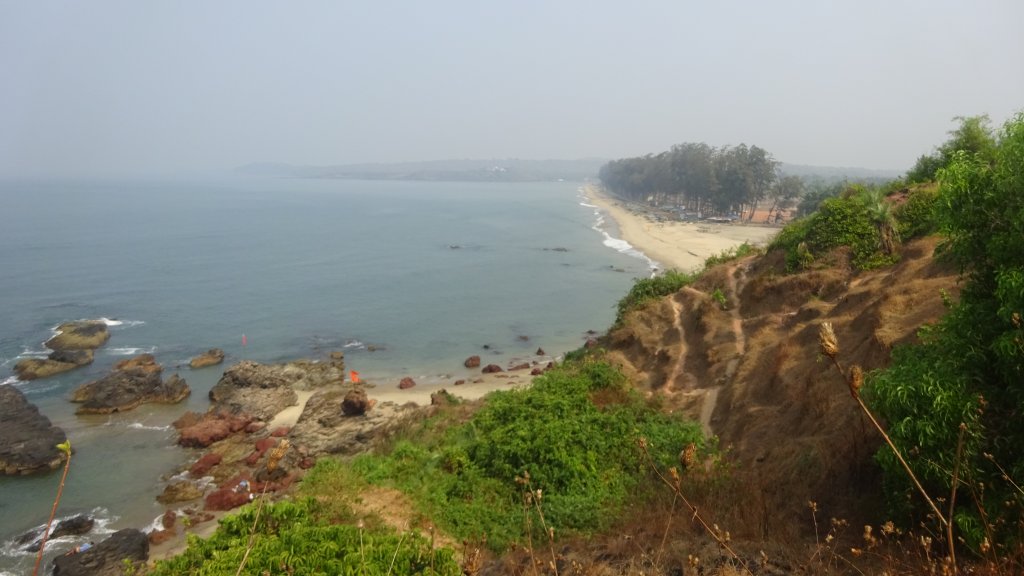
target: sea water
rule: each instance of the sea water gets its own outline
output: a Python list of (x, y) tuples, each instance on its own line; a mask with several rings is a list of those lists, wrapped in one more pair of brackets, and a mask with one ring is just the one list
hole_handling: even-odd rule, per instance
[[(461, 374), (463, 359), (475, 353), (498, 365), (532, 355), (539, 346), (552, 356), (580, 347), (589, 330), (604, 331), (614, 319), (614, 305), (637, 277), (648, 276), (654, 264), (620, 240), (577, 183), (476, 183), (280, 179), (227, 179), (206, 181), (0, 182), (0, 383), (17, 387), (68, 435), (76, 451), (57, 517), (88, 513), (100, 521), (90, 540), (124, 527), (146, 527), (164, 510), (155, 500), (171, 474), (196, 456), (176, 445), (171, 422), (187, 410), (204, 411), (209, 405), (206, 394), (225, 368), (242, 359), (270, 362), (325, 357), (332, 350), (345, 350), (347, 366), (373, 383), (411, 376), (422, 386), (442, 386)], [(192, 397), (177, 406), (147, 405), (111, 416), (77, 416), (67, 398), (76, 386), (105, 375), (116, 361), (146, 352), (154, 354), (167, 375), (177, 372), (192, 386)], [(0, 572), (22, 573), (35, 558), (14, 546), (11, 539), (44, 523), (56, 494), (59, 472), (28, 477), (0, 478)], [(112, 335), (91, 366), (46, 379), (20, 383), (14, 376), (13, 364), (22, 358), (46, 355), (43, 344), (59, 323), (79, 319), (105, 319)], [(189, 358), (214, 346), (226, 350), (224, 366), (189, 371)], [(51, 544), (56, 554), (82, 539), (66, 538)]]

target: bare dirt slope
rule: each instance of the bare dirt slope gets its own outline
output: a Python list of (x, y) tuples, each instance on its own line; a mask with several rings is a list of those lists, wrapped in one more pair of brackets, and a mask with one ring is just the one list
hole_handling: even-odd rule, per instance
[(794, 274), (785, 274), (782, 253), (750, 257), (710, 269), (693, 285), (628, 316), (625, 323), (607, 336), (611, 360), (620, 365), (638, 387), (653, 395), (661, 394), (670, 409), (682, 410), (720, 438), (720, 444), (739, 469), (754, 479), (750, 499), (759, 508), (758, 531), (775, 533), (796, 516), (806, 517), (807, 500), (816, 500), (833, 517), (858, 518), (879, 500), (878, 477), (870, 458), (882, 442), (859, 411), (839, 373), (818, 354), (817, 328), (822, 321), (833, 322), (840, 344), (840, 360), (844, 365), (859, 364), (867, 371), (887, 366), (892, 346), (915, 341), (918, 329), (944, 314), (943, 291), (956, 296), (957, 272), (933, 260), (936, 239), (923, 239), (903, 246), (901, 261), (893, 267), (855, 274), (841, 251), (830, 255), (830, 265)]

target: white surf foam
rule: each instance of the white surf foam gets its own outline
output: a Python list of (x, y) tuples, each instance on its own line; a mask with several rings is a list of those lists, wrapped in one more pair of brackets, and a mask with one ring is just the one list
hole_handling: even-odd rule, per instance
[(11, 385), (15, 384), (19, 382), (19, 379), (15, 376), (10, 376), (0, 382), (0, 385)]
[(129, 320), (111, 319), (104, 317), (97, 319), (104, 323), (109, 327), (131, 327), (145, 324), (145, 321), (137, 320)]
[(147, 347), (126, 347), (110, 348), (106, 349), (106, 354), (117, 356), (132, 356), (145, 353), (149, 354), (153, 354), (157, 351), (157, 346), (151, 346)]
[(160, 431), (168, 431), (172, 429), (172, 426), (168, 425), (162, 426), (152, 426), (144, 424), (140, 422), (132, 422), (126, 426), (131, 429), (145, 430)]
[(356, 340), (348, 340), (343, 346), (343, 348), (363, 348), (366, 346), (363, 342)]

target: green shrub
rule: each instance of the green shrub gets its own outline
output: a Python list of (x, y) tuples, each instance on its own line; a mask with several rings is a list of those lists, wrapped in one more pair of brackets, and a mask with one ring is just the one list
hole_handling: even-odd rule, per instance
[(626, 314), (630, 311), (640, 308), (650, 301), (673, 294), (694, 281), (696, 276), (672, 269), (651, 278), (639, 279), (635, 282), (629, 293), (618, 302), (615, 325), (621, 325)]
[(344, 575), (378, 575), (395, 574), (456, 575), (462, 573), (452, 550), (447, 548), (433, 548), (428, 540), (416, 533), (400, 535), (390, 531), (370, 531), (351, 525), (322, 523), (318, 517), (317, 504), (312, 498), (298, 501), (266, 504), (261, 511), (257, 522), (257, 506), (251, 503), (237, 513), (222, 518), (216, 532), (205, 540), (190, 534), (187, 551), (175, 557), (159, 562), (148, 574), (155, 576), (189, 574), (200, 576), (216, 576), (235, 573), (243, 561), (254, 522), (256, 526), (250, 552), (245, 561), (245, 574)]
[(904, 241), (933, 234), (937, 231), (938, 225), (935, 214), (935, 210), (938, 198), (937, 188), (932, 187), (917, 187), (911, 190), (906, 202), (896, 209), (895, 216), (897, 223), (897, 230), (900, 236)]
[(523, 494), (530, 490), (542, 490), (544, 520), (560, 534), (564, 531), (589, 532), (606, 527), (619, 513), (623, 504), (633, 495), (647, 473), (636, 444), (639, 437), (647, 437), (650, 451), (659, 465), (666, 468), (676, 462), (680, 449), (691, 442), (704, 446), (698, 424), (652, 410), (636, 392), (631, 390), (621, 372), (605, 362), (588, 357), (576, 362), (567, 363), (537, 378), (529, 389), (492, 393), (483, 407), (467, 423), (450, 427), (441, 440), (428, 446), (401, 440), (390, 454), (359, 456), (352, 465), (369, 482), (393, 485), (411, 495), (421, 511), (457, 538), (477, 538), (486, 535), (488, 545), (498, 551), (525, 539)]
[(733, 247), (723, 251), (720, 254), (711, 256), (705, 260), (704, 267), (706, 269), (725, 263), (737, 260), (753, 254), (758, 254), (760, 250), (746, 241), (738, 246)]

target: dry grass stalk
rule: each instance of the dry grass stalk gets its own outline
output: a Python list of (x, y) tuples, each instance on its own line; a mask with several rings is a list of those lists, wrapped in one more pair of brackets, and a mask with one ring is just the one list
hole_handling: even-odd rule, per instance
[(729, 537), (728, 531), (723, 537), (721, 530), (716, 526), (709, 525), (696, 508), (685, 496), (681, 490), (681, 482), (672, 480), (678, 478), (678, 474), (672, 475), (673, 479), (668, 478), (659, 470), (647, 448), (646, 438), (640, 437), (638, 444), (651, 468), (661, 481), (669, 487), (673, 492), (686, 506), (690, 511), (692, 516), (717, 543), (733, 557), (746, 574), (753, 576), (751, 571), (735, 551), (728, 545)]
[(71, 457), (71, 449), (70, 440), (66, 441), (55, 446), (65, 455), (65, 464), (54, 503), (49, 518), (45, 527), (41, 538), (40, 545), (33, 571), (33, 576), (38, 574), (40, 565), (43, 557), (45, 546), (55, 514), (60, 502), (63, 490), (69, 470)]
[(853, 397), (862, 411), (882, 436), (913, 483), (930, 507), (941, 526), (946, 529), (951, 560), (955, 543), (952, 533), (952, 521), (944, 516), (918, 479), (889, 436), (859, 395), (859, 389), (863, 381), (863, 373), (861, 368), (855, 364), (852, 368), (849, 378), (836, 357), (839, 350), (838, 341), (831, 322), (822, 322), (819, 327), (819, 343), (822, 353), (829, 358), (842, 377), (847, 381)]
[[(243, 557), (236, 573), (236, 576), (241, 575), (255, 542), (256, 529), (265, 500), (266, 493), (269, 482), (269, 478), (264, 482), (259, 499), (257, 510)], [(275, 470), (287, 452), (290, 445), (288, 439), (282, 439), (272, 451), (268, 459), (267, 468), (268, 472)]]

